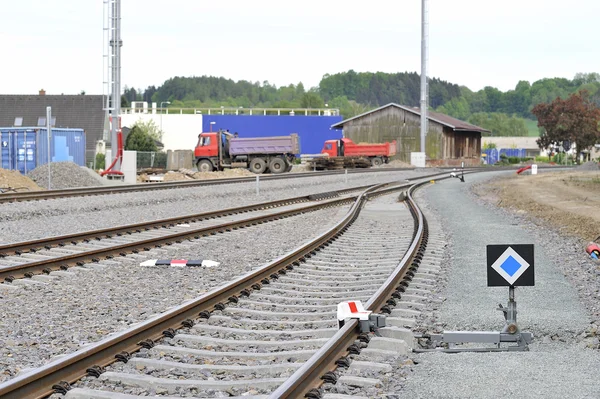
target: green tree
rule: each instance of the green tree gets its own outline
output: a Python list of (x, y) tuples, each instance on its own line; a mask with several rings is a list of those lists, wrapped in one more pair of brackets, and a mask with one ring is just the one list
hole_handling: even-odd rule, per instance
[(324, 101), (319, 95), (319, 94), (313, 91), (310, 91), (305, 93), (302, 97), (301, 102), (301, 107), (304, 108), (324, 108)]
[(153, 138), (149, 134), (145, 132), (136, 124), (133, 127), (127, 137), (125, 145), (125, 150), (137, 151), (157, 152), (157, 147)]
[(136, 128), (145, 134), (157, 141), (162, 142), (163, 132), (156, 124), (152, 119), (145, 121), (139, 119), (131, 129)]

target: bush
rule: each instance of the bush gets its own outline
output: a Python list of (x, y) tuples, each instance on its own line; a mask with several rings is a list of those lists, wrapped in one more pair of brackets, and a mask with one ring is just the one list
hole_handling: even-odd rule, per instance
[(540, 162), (545, 163), (550, 162), (550, 160), (548, 156), (536, 156), (535, 158), (535, 162)]
[(97, 153), (95, 157), (95, 167), (97, 170), (100, 169), (105, 169), (105, 154), (99, 153)]
[(522, 158), (516, 157), (510, 156), (512, 157), (508, 157), (508, 163), (511, 164), (516, 164), (520, 162)]

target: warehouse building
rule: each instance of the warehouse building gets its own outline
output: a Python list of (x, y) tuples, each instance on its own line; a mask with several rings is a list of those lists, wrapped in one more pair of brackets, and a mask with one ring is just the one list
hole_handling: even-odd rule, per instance
[(85, 156), (86, 162), (93, 162), (97, 141), (103, 139), (103, 134), (105, 115), (103, 108), (103, 95), (46, 95), (42, 89), (38, 95), (0, 95), (0, 127), (13, 127), (17, 128), (24, 127), (46, 127), (46, 107), (52, 107), (52, 126), (58, 128), (67, 128), (84, 129), (86, 138), (86, 147)]
[[(384, 106), (332, 125), (332, 129), (343, 129), (343, 135), (357, 143), (373, 143), (397, 141), (397, 154), (393, 159), (399, 159), (405, 162), (410, 162), (411, 152), (420, 152), (420, 109), (391, 103)], [(428, 112), (428, 126), (425, 146), (426, 150), (426, 161), (428, 166), (460, 166), (461, 162), (465, 162), (465, 166), (472, 166), (481, 164), (481, 133), (490, 131), (446, 115), (434, 112)]]

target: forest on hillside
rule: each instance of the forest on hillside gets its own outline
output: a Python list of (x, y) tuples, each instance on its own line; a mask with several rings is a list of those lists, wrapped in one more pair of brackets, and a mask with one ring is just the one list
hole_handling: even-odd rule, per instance
[[(175, 77), (166, 81), (160, 87), (150, 86), (143, 90), (125, 87), (121, 105), (128, 107), (131, 101), (170, 102), (170, 107), (183, 108), (221, 107), (325, 108), (338, 108), (345, 118), (351, 117), (391, 102), (411, 106), (418, 106), (420, 98), (420, 75), (414, 72), (392, 73), (374, 72), (356, 72), (352, 70), (346, 72), (324, 75), (317, 87), (306, 89), (301, 82), (278, 87), (268, 82), (235, 81), (221, 77)], [(559, 97), (564, 98), (581, 90), (588, 92), (593, 103), (600, 105), (600, 73), (577, 73), (573, 79), (561, 78), (546, 78), (534, 82), (520, 81), (516, 84), (515, 89), (504, 92), (490, 86), (477, 91), (435, 78), (429, 78), (429, 108), (491, 130), (493, 135), (526, 135), (531, 133), (531, 120), (535, 118), (531, 111), (537, 104), (550, 102)]]

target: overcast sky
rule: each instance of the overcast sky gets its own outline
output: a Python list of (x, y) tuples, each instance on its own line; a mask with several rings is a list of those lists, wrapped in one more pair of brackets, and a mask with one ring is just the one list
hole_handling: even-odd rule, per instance
[[(307, 88), (317, 85), (324, 74), (350, 70), (394, 72), (420, 71), (420, 44), (421, 0), (335, 1), (228, 0), (224, 1), (189, 0), (122, 0), (122, 84), (139, 88), (161, 84), (170, 77), (212, 75), (238, 80), (265, 81), (281, 86), (302, 81)], [(600, 4), (599, 0), (511, 0), (497, 1), (475, 0), (429, 0), (430, 28), (429, 75), (477, 90), (489, 85), (505, 91), (513, 88), (519, 80), (533, 81), (546, 77), (565, 77), (570, 79), (578, 72), (600, 72), (599, 24)], [(101, 94), (103, 90), (103, 0), (20, 0), (3, 2), (0, 29), (0, 53), (3, 60), (0, 70), (0, 94), (36, 94), (42, 87), (50, 94), (75, 94), (83, 90), (90, 94)]]

